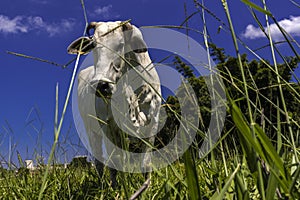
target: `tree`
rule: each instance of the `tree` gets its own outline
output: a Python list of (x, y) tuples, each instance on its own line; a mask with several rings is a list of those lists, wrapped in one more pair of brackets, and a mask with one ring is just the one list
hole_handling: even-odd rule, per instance
[[(278, 127), (284, 137), (289, 137), (288, 131), (288, 126), (284, 112), (283, 106), (285, 105), (292, 122), (291, 126), (294, 131), (298, 131), (300, 122), (300, 109), (299, 105), (300, 99), (300, 87), (298, 83), (292, 82), (292, 73), (298, 66), (299, 60), (294, 57), (285, 57), (286, 62), (282, 64), (278, 64), (279, 75), (284, 97), (284, 103), (280, 97), (277, 75), (274, 70), (274, 66), (265, 60), (253, 60), (249, 61), (246, 54), (241, 55), (246, 80), (247, 88), (255, 122), (261, 125), (266, 133), (271, 139), (275, 139), (278, 133)], [(218, 48), (215, 44), (210, 44), (211, 56), (217, 63), (217, 69), (223, 81), (228, 94), (237, 104), (248, 120), (249, 116), (247, 105), (247, 100), (244, 91), (243, 80), (237, 58), (226, 55), (223, 48)], [(174, 60), (174, 65), (178, 72), (182, 74), (185, 79), (193, 88), (198, 99), (198, 103), (200, 107), (200, 121), (199, 130), (205, 132), (209, 126), (211, 110), (210, 103), (210, 94), (203, 77), (196, 77), (191, 67), (182, 61), (180, 57), (176, 56)], [(178, 120), (175, 120), (174, 112), (167, 110), (168, 115), (167, 126), (163, 128), (161, 136), (167, 134), (174, 135), (179, 125)], [(169, 97), (166, 102), (175, 112), (180, 113), (180, 106), (178, 100), (174, 97)], [(234, 127), (231, 116), (227, 114), (223, 133), (226, 133)], [(171, 137), (166, 137), (163, 143), (167, 144)], [(197, 136), (198, 143), (201, 142), (201, 136)], [(233, 138), (226, 138), (230, 142)], [(231, 135), (235, 138), (235, 134)], [(281, 112), (278, 111), (280, 107)]]

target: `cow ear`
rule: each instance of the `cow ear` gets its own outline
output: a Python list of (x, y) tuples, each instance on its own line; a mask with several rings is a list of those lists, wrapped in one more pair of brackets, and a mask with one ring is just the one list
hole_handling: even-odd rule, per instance
[(95, 48), (95, 42), (89, 37), (81, 37), (77, 39), (70, 44), (67, 50), (69, 54), (80, 54), (85, 55), (87, 54)]
[(147, 48), (146, 44), (143, 39), (142, 33), (141, 32), (138, 28), (133, 25), (129, 24), (131, 23), (127, 23), (122, 26), (122, 27), (125, 37), (125, 41), (130, 44), (130, 46), (133, 52), (138, 53), (142, 53), (147, 52)]

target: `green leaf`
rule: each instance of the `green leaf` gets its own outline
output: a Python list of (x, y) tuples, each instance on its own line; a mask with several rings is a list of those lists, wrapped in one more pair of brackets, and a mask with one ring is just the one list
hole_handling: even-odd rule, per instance
[(240, 164), (238, 164), (238, 165), (227, 181), (226, 183), (220, 192), (220, 194), (217, 190), (214, 194), (211, 199), (212, 200), (222, 200), (224, 198), (225, 194), (231, 185), (231, 183), (234, 178), (240, 167)]
[[(267, 136), (263, 131), (259, 125), (255, 124), (254, 129), (255, 136), (257, 136), (258, 140), (253, 136), (252, 132), (241, 111), (235, 103), (231, 99), (230, 103), (231, 103), (230, 111), (233, 120), (235, 124), (239, 131), (239, 137), (246, 144), (240, 143), (246, 147), (251, 145), (255, 151), (260, 157), (263, 160), (267, 163), (270, 168), (271, 173), (273, 173), (278, 182), (282, 187), (285, 192), (288, 193), (289, 180), (291, 180), (288, 174), (285, 173), (285, 169), (282, 161), (280, 157), (276, 151), (270, 140)], [(252, 163), (248, 161), (249, 168), (253, 167), (258, 163), (256, 162)], [(255, 156), (250, 152), (245, 152), (247, 156), (251, 158)]]
[(248, 0), (241, 0), (243, 3), (256, 10), (269, 16), (272, 16), (272, 14), (268, 11), (261, 7)]
[(266, 153), (267, 161), (270, 163), (274, 162), (275, 166), (279, 169), (280, 173), (285, 176), (285, 172), (282, 159), (280, 157), (274, 147), (270, 140), (267, 136), (263, 131), (259, 125), (255, 124), (255, 132), (264, 149)]
[(200, 193), (200, 189), (198, 183), (198, 174), (196, 168), (195, 162), (190, 151), (188, 150), (184, 153), (183, 157), (185, 166), (185, 168), (187, 179), (188, 191), (190, 199), (193, 200), (199, 200), (201, 196)]
[(244, 182), (239, 174), (236, 174), (235, 179), (236, 190), (237, 196), (238, 199), (249, 200), (250, 200), (250, 198), (249, 191), (247, 190), (245, 182)]
[[(245, 143), (243, 144), (242, 142), (242, 144), (247, 151), (245, 153), (247, 154), (248, 158), (252, 158), (253, 156), (250, 151), (251, 151), (251, 148), (254, 148), (257, 153), (265, 160), (266, 158), (263, 153), (262, 148), (258, 142), (255, 139), (252, 134), (252, 132), (248, 124), (244, 118), (242, 113), (241, 111), (235, 103), (235, 102), (231, 100), (231, 104), (230, 111), (232, 118), (235, 124), (235, 125), (239, 131), (239, 138)], [(252, 164), (256, 165), (255, 162)], [(254, 159), (254, 157), (252, 161), (256, 160)]]
[(300, 176), (300, 166), (298, 163), (297, 168), (294, 175), (292, 183), (289, 188), (289, 192), (292, 193), (293, 193), (293, 191), (295, 196), (297, 194), (299, 197), (300, 193), (299, 195), (300, 191), (299, 190), (296, 192), (292, 190), (297, 190), (296, 186)]
[(266, 191), (266, 200), (273, 200), (275, 196), (276, 189), (278, 184), (278, 182), (276, 178), (272, 172), (269, 177), (268, 184)]

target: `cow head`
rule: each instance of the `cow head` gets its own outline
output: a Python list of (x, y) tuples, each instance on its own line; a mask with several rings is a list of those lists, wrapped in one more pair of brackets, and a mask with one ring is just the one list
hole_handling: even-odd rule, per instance
[[(126, 62), (125, 59), (125, 53), (132, 52), (135, 54), (141, 54), (147, 52), (147, 49), (142, 37), (140, 30), (133, 25), (131, 25), (128, 21), (124, 22), (116, 21), (118, 22), (93, 22), (88, 25), (86, 32), (88, 36), (79, 38), (73, 42), (71, 44), (68, 48), (68, 53), (73, 54), (86, 54), (93, 50), (94, 64), (94, 73), (89, 83), (97, 91), (96, 96), (109, 97), (116, 89), (116, 83), (121, 76)], [(90, 36), (91, 30), (95, 30), (93, 36)]]

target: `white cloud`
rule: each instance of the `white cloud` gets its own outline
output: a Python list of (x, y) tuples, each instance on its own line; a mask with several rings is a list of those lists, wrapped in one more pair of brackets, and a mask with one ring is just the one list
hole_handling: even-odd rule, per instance
[(97, 7), (91, 15), (94, 17), (100, 17), (104, 19), (116, 18), (120, 16), (118, 15), (116, 15), (113, 11), (113, 7), (110, 3), (109, 5), (98, 7)]
[(71, 19), (64, 19), (59, 22), (53, 23), (51, 23), (45, 22), (43, 18), (39, 16), (27, 16), (29, 17), (21, 16), (17, 16), (13, 18), (9, 18), (8, 16), (0, 15), (0, 33), (7, 34), (11, 34), (34, 32), (46, 32), (49, 36), (53, 36), (71, 31), (75, 24), (75, 21)]
[[(278, 22), (279, 24), (285, 31), (293, 36), (300, 36), (300, 16), (290, 16), (290, 18), (288, 19), (284, 19)], [(242, 35), (245, 38), (250, 39), (254, 39), (261, 38), (265, 37), (265, 35), (261, 30), (259, 27), (256, 27), (251, 24), (249, 24), (246, 28), (246, 29)], [(283, 36), (276, 24), (272, 23), (274, 24), (270, 24), (270, 29), (272, 38), (276, 41), (283, 39)], [(266, 33), (267, 33), (267, 29), (268, 28), (264, 27)]]
[(11, 19), (6, 16), (0, 15), (0, 32), (5, 33), (16, 33), (21, 32), (25, 33), (28, 32), (28, 27), (23, 24), (22, 25), (23, 18), (22, 16), (18, 16), (12, 19)]

